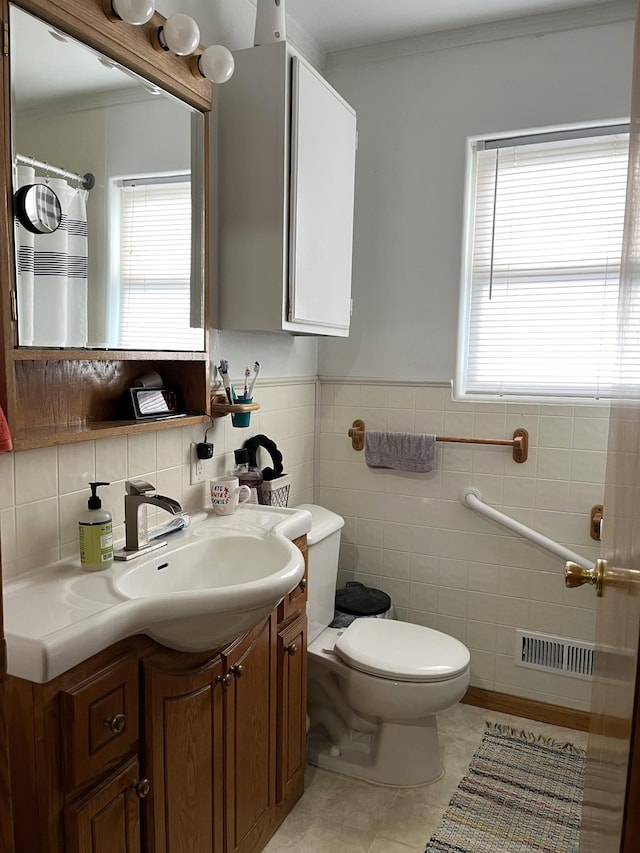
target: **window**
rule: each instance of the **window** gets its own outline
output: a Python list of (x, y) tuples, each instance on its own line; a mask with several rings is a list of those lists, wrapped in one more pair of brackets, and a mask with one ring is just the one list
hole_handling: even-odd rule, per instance
[(120, 181), (120, 231), (119, 346), (126, 348), (157, 350), (201, 350), (203, 346), (203, 329), (190, 327), (190, 311), (192, 256), (191, 184), (189, 176), (130, 179)]
[(471, 142), (466, 235), (456, 394), (471, 398), (596, 398), (609, 396), (617, 374), (615, 341), (628, 156), (628, 125), (538, 134), (509, 139), (475, 140)]

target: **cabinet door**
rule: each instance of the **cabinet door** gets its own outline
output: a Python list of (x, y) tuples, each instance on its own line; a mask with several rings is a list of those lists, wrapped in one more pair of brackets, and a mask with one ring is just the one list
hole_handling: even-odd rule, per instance
[(228, 654), (224, 655), (226, 672), (232, 678), (225, 693), (226, 751), (226, 853), (244, 853), (261, 849), (272, 828), (275, 808), (275, 732), (276, 708), (275, 617), (271, 617), (251, 631)]
[(356, 116), (353, 110), (323, 78), (301, 59), (294, 56), (292, 60), (292, 110), (289, 307), (289, 323), (303, 331), (348, 336), (350, 321), (356, 130)]
[(306, 608), (308, 581), (308, 558), (307, 537), (305, 535), (293, 540), (293, 544), (297, 546), (302, 553), (305, 564), (305, 568), (304, 575), (300, 582), (282, 601), (278, 607), (278, 624), (291, 620), (295, 616), (302, 612)]
[(145, 774), (151, 781), (151, 795), (146, 801), (144, 817), (148, 853), (218, 853), (222, 852), (223, 716), (222, 662), (220, 657), (195, 670), (171, 670), (171, 653), (167, 653), (167, 669), (163, 655), (144, 661), (145, 724)]
[(140, 801), (135, 789), (139, 780), (139, 772), (137, 759), (131, 759), (123, 769), (87, 796), (69, 805), (65, 810), (65, 853), (140, 853)]
[(306, 717), (307, 695), (307, 618), (303, 616), (278, 633), (278, 699), (277, 754), (278, 765), (277, 780), (277, 800), (297, 799), (301, 795), (303, 790), (306, 761)]

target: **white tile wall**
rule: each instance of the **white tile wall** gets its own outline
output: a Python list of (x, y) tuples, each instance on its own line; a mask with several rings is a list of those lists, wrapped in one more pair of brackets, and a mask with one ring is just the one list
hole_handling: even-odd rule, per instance
[[(355, 578), (389, 592), (400, 617), (448, 632), (468, 644), (472, 654), (472, 684), (490, 689), (584, 709), (589, 703), (589, 682), (515, 667), (512, 660), (516, 626), (586, 640), (593, 639), (595, 598), (591, 589), (564, 590), (562, 562), (461, 506), (460, 491), (473, 484), (487, 502), (593, 560), (600, 552), (589, 536), (590, 506), (602, 502), (608, 410), (594, 407), (494, 405), (453, 403), (448, 388), (322, 382), (316, 411), (316, 382), (262, 386), (258, 399), (261, 405), (246, 431), (233, 428), (229, 417), (217, 419), (208, 437), (215, 443), (215, 457), (208, 465), (208, 476), (216, 476), (233, 467), (233, 452), (247, 437), (261, 432), (276, 440), (293, 480), (289, 506), (314, 500), (314, 466), (317, 473), (315, 500), (345, 516), (340, 563), (340, 582)], [(208, 504), (207, 485), (189, 485), (189, 443), (202, 440), (205, 425), (0, 455), (0, 539), (4, 577), (11, 577), (77, 552), (77, 515), (86, 507), (88, 479), (106, 480), (112, 485), (102, 490), (104, 505), (113, 513), (116, 538), (123, 538), (124, 480), (140, 475), (190, 509)], [(516, 426), (526, 426), (530, 433), (529, 462), (514, 464), (508, 449), (438, 443), (436, 471), (423, 475), (368, 470), (362, 453), (353, 452), (347, 431), (355, 417), (364, 418), (368, 428), (483, 437), (509, 437)]]
[[(7, 578), (78, 553), (77, 516), (85, 509), (89, 494), (88, 481), (103, 480), (112, 484), (100, 490), (104, 505), (113, 514), (115, 539), (124, 538), (124, 483), (128, 477), (142, 477), (155, 485), (157, 490), (180, 501), (186, 510), (208, 505), (208, 483), (190, 486), (189, 454), (191, 441), (202, 441), (207, 424), (194, 427), (185, 427), (22, 452), (0, 454), (0, 540), (3, 578)], [(316, 382), (312, 381), (257, 386), (255, 398), (262, 408), (253, 414), (249, 429), (233, 429), (230, 417), (216, 419), (207, 437), (215, 446), (214, 459), (206, 464), (208, 478), (224, 473), (235, 465), (233, 453), (249, 437), (262, 432), (273, 439), (282, 453), (286, 472), (293, 476), (289, 505), (313, 501), (314, 445), (316, 410)], [(259, 460), (261, 467), (272, 464), (267, 456)], [(159, 514), (150, 518), (150, 524), (159, 523)]]
[[(608, 423), (607, 407), (453, 403), (449, 388), (323, 382), (321, 389), (319, 416), (319, 502), (345, 516), (339, 582), (354, 578), (389, 592), (401, 618), (445, 631), (469, 645), (472, 657), (472, 685), (587, 710), (590, 682), (518, 667), (512, 662), (516, 627), (592, 641), (594, 633), (595, 597), (591, 589), (564, 590), (563, 562), (464, 507), (458, 498), (465, 487), (478, 487), (485, 501), (594, 561), (600, 551), (589, 535), (589, 515), (592, 505), (602, 503)], [(353, 451), (347, 432), (355, 418), (362, 418), (369, 429), (445, 434), (470, 437), (509, 438), (516, 427), (529, 429), (529, 460), (522, 464), (514, 463), (509, 448), (438, 443), (436, 471), (423, 475), (367, 469), (363, 452)]]

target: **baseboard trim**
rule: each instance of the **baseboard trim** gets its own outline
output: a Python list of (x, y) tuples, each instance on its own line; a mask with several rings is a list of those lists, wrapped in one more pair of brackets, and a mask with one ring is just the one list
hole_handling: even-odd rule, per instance
[(493, 691), (471, 686), (461, 701), (464, 703), (487, 709), (487, 710), (526, 718), (550, 724), (582, 731), (589, 731), (591, 714), (587, 712)]

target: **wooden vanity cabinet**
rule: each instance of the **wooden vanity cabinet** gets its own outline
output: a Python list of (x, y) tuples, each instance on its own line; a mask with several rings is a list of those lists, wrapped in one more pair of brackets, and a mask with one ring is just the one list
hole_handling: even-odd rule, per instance
[[(300, 589), (245, 635), (224, 649), (195, 654), (172, 651), (140, 635), (121, 642), (45, 684), (36, 684), (13, 677), (7, 677), (10, 764), (17, 853), (259, 853), (302, 794), (304, 786), (306, 722), (306, 588)], [(306, 536), (296, 542), (306, 552)]]

